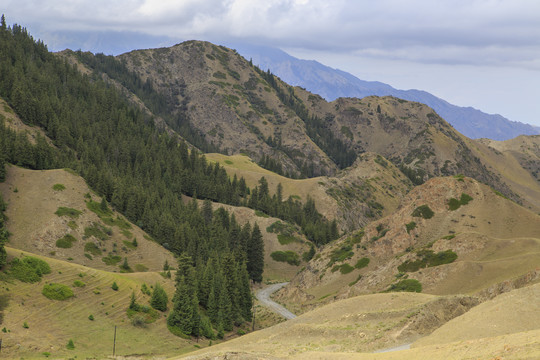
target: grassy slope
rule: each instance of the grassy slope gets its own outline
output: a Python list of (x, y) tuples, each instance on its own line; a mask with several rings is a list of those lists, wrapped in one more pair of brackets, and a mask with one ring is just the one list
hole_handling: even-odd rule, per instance
[[(133, 225), (129, 230), (138, 240), (138, 248), (122, 250), (123, 241), (128, 239), (117, 226), (113, 226), (113, 236), (101, 243), (107, 250), (103, 255), (114, 249), (112, 244), (116, 243), (119, 255), (128, 257), (129, 265), (144, 264), (150, 271), (119, 275), (119, 266), (106, 265), (98, 255), (91, 260), (84, 256), (84, 243), (88, 241), (99, 242), (94, 238), (83, 239), (85, 227), (95, 222), (104, 225), (97, 215), (86, 207), (84, 194), (91, 193), (83, 179), (64, 170), (35, 171), (9, 166), (7, 181), (0, 185), (0, 190), (8, 204), (8, 228), (12, 233), (9, 245), (10, 257), (26, 254), (36, 254), (50, 257), (44, 259), (51, 265), (53, 272), (45, 277), (39, 284), (25, 284), (18, 281), (0, 282), (0, 294), (7, 293), (11, 296), (10, 305), (5, 312), (4, 326), (11, 331), (4, 338), (2, 354), (11, 357), (41, 357), (43, 352), (49, 352), (54, 357), (81, 356), (102, 358), (111, 352), (113, 326), (118, 325), (118, 338), (117, 355), (142, 354), (146, 356), (163, 355), (170, 356), (195, 349), (192, 343), (173, 336), (167, 329), (163, 318), (143, 329), (132, 326), (125, 312), (129, 304), (131, 291), (135, 291), (141, 304), (148, 304), (149, 297), (139, 291), (143, 282), (150, 286), (159, 281), (163, 283), (171, 299), (174, 292), (173, 283), (158, 274), (166, 259), (173, 267), (176, 262), (170, 253), (157, 244), (146, 239), (143, 231)], [(240, 224), (258, 221), (265, 241), (265, 280), (288, 280), (297, 273), (299, 267), (273, 261), (270, 256), (271, 252), (278, 250), (294, 250), (300, 255), (309, 248), (302, 236), (297, 236), (302, 240), (288, 245), (280, 245), (275, 234), (268, 233), (265, 228), (279, 219), (258, 217), (252, 209), (215, 204), (215, 207), (223, 206), (235, 213)], [(73, 287), (76, 297), (65, 302), (50, 301), (40, 294), (44, 283), (55, 282), (71, 285), (76, 279), (87, 283), (84, 288)], [(75, 221), (77, 228), (73, 230), (67, 225), (71, 218), (54, 215), (59, 206), (74, 208), (83, 212)], [(72, 233), (77, 239), (72, 249), (56, 248), (55, 241), (67, 233)], [(69, 352), (65, 347), (69, 339), (73, 339), (77, 348)], [(60, 191), (53, 190), (53, 184), (64, 184), (65, 190)], [(121, 289), (117, 293), (111, 289), (111, 285), (115, 280)], [(278, 321), (267, 313), (265, 323), (274, 323)], [(29, 329), (21, 328), (25, 321), (29, 324)], [(87, 320), (90, 313), (95, 317), (94, 321)], [(92, 194), (94, 201), (100, 201), (99, 197)], [(258, 314), (266, 314), (260, 308)], [(104, 339), (96, 343), (95, 338)]]
[[(502, 294), (490, 301), (481, 304), (460, 317), (452, 320), (438, 329), (429, 336), (415, 343), (415, 347), (483, 338), (536, 330), (540, 330), (540, 283)], [(489, 314), (489, 321), (486, 321), (487, 314)]]
[[(404, 261), (413, 257), (414, 251), (434, 242), (432, 249), (436, 252), (451, 249), (459, 255), (455, 263), (420, 270), (407, 275), (422, 282), (424, 292), (442, 294), (474, 293), (492, 285), (521, 275), (536, 268), (540, 254), (540, 216), (495, 194), (490, 188), (471, 179), (462, 182), (452, 178), (431, 179), (428, 183), (412, 190), (395, 214), (368, 225), (365, 229), (365, 234), (359, 246), (353, 246), (354, 255), (347, 263), (354, 265), (359, 258), (366, 256), (372, 259), (368, 267), (343, 275), (338, 271), (332, 273), (327, 265), (332, 252), (345, 244), (348, 238), (341, 239), (322, 249), (320, 258), (312, 260), (308, 268), (292, 281), (291, 285), (301, 288), (316, 300), (325, 295), (338, 293), (339, 297), (346, 297), (385, 289), (394, 281), (398, 266)], [(454, 211), (448, 210), (446, 203), (450, 197), (459, 197), (463, 191), (474, 198), (469, 204)], [(427, 203), (436, 215), (429, 221), (410, 216), (416, 207)], [(389, 231), (382, 238), (374, 240), (378, 233), (376, 229), (379, 225)], [(404, 225), (414, 220), (418, 226), (408, 234)], [(294, 290), (289, 300), (285, 294), (283, 301), (297, 303)], [(354, 287), (348, 285), (360, 274), (364, 276)], [(442, 238), (450, 234), (455, 234), (455, 238), (447, 240)]]
[[(514, 139), (503, 141), (496, 141), (484, 139), (474, 140), (467, 139), (471, 148), (480, 159), (496, 172), (500, 174), (506, 183), (510, 186), (512, 190), (519, 194), (525, 206), (536, 212), (540, 212), (540, 182), (531, 173), (535, 168), (538, 172), (538, 164), (540, 164), (540, 152), (538, 149), (540, 145), (540, 136), (521, 136)], [(528, 172), (524, 167), (526, 161), (530, 169)]]
[(383, 159), (385, 166), (381, 165), (374, 154), (365, 154), (352, 166), (340, 172), (334, 177), (321, 177), (297, 180), (284, 177), (262, 168), (246, 156), (240, 155), (206, 154), (207, 160), (218, 162), (224, 167), (230, 176), (244, 177), (248, 186), (253, 187), (257, 185), (260, 178), (264, 176), (269, 184), (270, 192), (274, 193), (279, 183), (283, 186), (284, 199), (292, 196), (304, 201), (310, 196), (314, 199), (319, 212), (329, 219), (336, 219), (344, 231), (355, 229), (372, 220), (367, 214), (369, 209), (365, 202), (376, 201), (382, 205), (381, 214), (388, 215), (397, 209), (400, 199), (410, 190), (410, 181), (390, 163)]
[[(4, 200), (9, 204), (6, 214), (8, 218), (8, 230), (12, 233), (9, 246), (20, 249), (65, 260), (69, 258), (76, 263), (110, 271), (118, 271), (122, 261), (116, 266), (107, 265), (100, 259), (116, 248), (116, 254), (123, 258), (127, 257), (129, 265), (134, 269), (137, 264), (142, 264), (151, 271), (161, 270), (166, 259), (171, 264), (175, 264), (172, 254), (156, 243), (145, 239), (147, 235), (139, 228), (134, 225), (128, 230), (133, 237), (124, 235), (118, 226), (108, 226), (101, 221), (98, 216), (87, 208), (84, 195), (91, 192), (82, 178), (64, 170), (34, 171), (10, 166), (6, 181), (0, 185)], [(112, 228), (113, 234), (108, 240), (100, 241), (92, 237), (84, 239), (85, 227), (91, 227), (94, 222)], [(90, 241), (107, 250), (101, 255), (92, 255), (92, 260), (85, 257), (84, 244)], [(66, 216), (58, 217), (55, 213), (59, 207), (67, 207), (83, 211), (77, 219), (72, 219)], [(64, 249), (56, 247), (56, 240), (69, 233), (77, 239), (72, 248)], [(127, 248), (123, 241), (132, 241), (135, 237), (139, 246), (134, 249)], [(52, 188), (56, 184), (65, 185), (65, 190), (56, 191)], [(67, 225), (71, 219), (76, 222), (76, 228), (72, 229)], [(100, 197), (92, 195), (94, 201), (100, 202)], [(114, 218), (119, 215), (115, 213)]]
[[(9, 307), (4, 311), (4, 321), (2, 325), (10, 332), (3, 334), (2, 356), (8, 358), (29, 358), (41, 357), (41, 352), (50, 352), (53, 358), (62, 358), (76, 356), (80, 358), (92, 357), (102, 358), (111, 354), (114, 329), (117, 325), (117, 354), (122, 355), (136, 354), (157, 355), (180, 353), (194, 349), (192, 344), (173, 335), (167, 330), (164, 316), (144, 329), (133, 326), (126, 314), (132, 291), (136, 293), (138, 304), (148, 304), (149, 296), (142, 294), (139, 289), (144, 282), (149, 286), (157, 282), (161, 283), (172, 299), (174, 289), (173, 282), (165, 279), (157, 273), (117, 274), (70, 263), (64, 261), (36, 256), (48, 262), (53, 272), (44, 276), (40, 283), (28, 284), (13, 280), (1, 283), (0, 292), (10, 295)], [(75, 294), (74, 298), (63, 301), (49, 300), (40, 294), (44, 284), (53, 282), (71, 286)], [(9, 257), (24, 255), (37, 256), (16, 249), (8, 248)], [(67, 350), (66, 345), (69, 339), (74, 340), (75, 350)], [(83, 281), (87, 286), (77, 288), (72, 285), (75, 280)], [(118, 284), (119, 290), (115, 291), (110, 288), (114, 281)], [(29, 329), (22, 328), (24, 321), (28, 323)], [(94, 321), (87, 319), (92, 313)]]
[(324, 215), (333, 218), (330, 211), (325, 209), (331, 209), (336, 207), (335, 202), (329, 195), (327, 195), (324, 188), (320, 183), (326, 180), (326, 177), (322, 177), (298, 180), (296, 180), (281, 176), (268, 170), (262, 168), (247, 156), (241, 155), (234, 155), (230, 156), (213, 153), (205, 155), (208, 160), (218, 162), (224, 167), (230, 176), (236, 174), (238, 178), (244, 177), (248, 186), (253, 187), (257, 185), (260, 178), (264, 176), (268, 182), (271, 193), (274, 194), (278, 184), (281, 183), (283, 187), (284, 200), (290, 196), (299, 196), (301, 201), (305, 201), (308, 195), (315, 199), (318, 208)]
[(357, 297), (330, 304), (300, 316), (294, 319), (254, 333), (249, 334), (234, 340), (214, 346), (198, 353), (209, 353), (213, 354), (231, 351), (242, 351), (250, 353), (260, 353), (278, 357), (286, 357), (307, 351), (369, 351), (395, 344), (391, 334), (395, 333), (396, 329), (401, 327), (400, 322), (409, 314), (416, 312), (425, 304), (436, 299), (436, 296), (421, 294), (400, 293), (398, 294), (377, 294)]
[(438, 297), (421, 294), (387, 294), (367, 295), (339, 301), (303, 315), (295, 319), (244, 337), (190, 354), (189, 359), (224, 359), (226, 355), (234, 353), (240, 358), (274, 359), (275, 357), (297, 359), (460, 359), (536, 359), (540, 354), (540, 337), (538, 299), (540, 284), (510, 292), (478, 306), (449, 322), (428, 336), (414, 343), (412, 349), (388, 353), (372, 354), (373, 349), (408, 342), (399, 337), (392, 325), (402, 325), (419, 310), (424, 311), (422, 306), (436, 301)]

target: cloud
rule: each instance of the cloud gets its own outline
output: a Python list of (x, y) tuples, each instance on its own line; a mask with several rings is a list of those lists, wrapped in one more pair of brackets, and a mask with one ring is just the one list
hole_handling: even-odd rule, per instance
[(445, 64), (476, 64), (486, 61), (491, 65), (524, 67), (539, 69), (540, 49), (540, 2), (533, 0), (510, 1), (506, 0), (452, 0), (442, 1), (420, 0), (389, 0), (367, 1), (345, 0), (203, 0), (93, 0), (49, 0), (45, 2), (34, 0), (8, 0), (4, 10), (9, 18), (12, 14), (23, 23), (37, 24), (41, 30), (51, 33), (55, 30), (72, 31), (133, 31), (156, 36), (166, 36), (179, 39), (201, 39), (217, 42), (242, 41), (280, 47), (347, 53), (374, 58)]

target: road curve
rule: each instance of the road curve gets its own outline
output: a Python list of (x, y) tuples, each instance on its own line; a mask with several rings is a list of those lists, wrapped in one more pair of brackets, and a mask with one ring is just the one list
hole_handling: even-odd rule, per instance
[(411, 348), (412, 343), (407, 343), (409, 344), (405, 344), (398, 346), (390, 348), (378, 350), (373, 353), (379, 353), (392, 352), (396, 351), (407, 350)]
[(272, 294), (288, 284), (288, 281), (283, 283), (273, 284), (267, 287), (256, 292), (256, 297), (261, 303), (272, 311), (282, 316), (288, 320), (296, 317), (296, 315), (291, 312), (281, 305), (277, 303), (270, 299), (270, 297)]

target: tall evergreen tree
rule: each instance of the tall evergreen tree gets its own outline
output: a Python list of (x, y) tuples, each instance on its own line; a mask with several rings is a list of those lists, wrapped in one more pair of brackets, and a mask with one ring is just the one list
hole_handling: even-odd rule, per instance
[(191, 335), (193, 328), (193, 315), (194, 311), (193, 304), (193, 294), (191, 288), (185, 280), (184, 276), (180, 276), (176, 286), (176, 291), (174, 296), (173, 307), (167, 319), (167, 325), (178, 328), (181, 332), (187, 335)]
[(158, 283), (154, 284), (154, 288), (150, 302), (150, 305), (155, 309), (163, 312), (167, 310), (168, 298), (168, 297), (165, 291), (162, 286)]
[(261, 282), (264, 268), (264, 243), (261, 231), (257, 223), (254, 224), (252, 232), (247, 249), (247, 270), (251, 279), (255, 282)]

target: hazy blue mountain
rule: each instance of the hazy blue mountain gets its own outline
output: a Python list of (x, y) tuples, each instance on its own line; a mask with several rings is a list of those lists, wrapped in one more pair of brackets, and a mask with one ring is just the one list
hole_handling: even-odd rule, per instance
[(471, 138), (488, 138), (496, 140), (505, 140), (513, 138), (519, 135), (531, 135), (540, 134), (540, 128), (528, 124), (512, 121), (498, 114), (492, 115), (470, 107), (461, 107), (454, 105), (427, 92), (418, 90), (399, 90), (381, 82), (361, 80), (347, 72), (331, 68), (313, 60), (302, 60), (294, 57), (279, 49), (260, 46), (229, 44), (247, 59), (252, 59), (253, 63), (265, 70), (269, 69), (283, 80), (291, 85), (300, 86), (331, 101), (341, 97), (356, 97), (360, 98), (372, 95), (381, 96), (389, 95), (403, 99), (423, 103), (434, 109), (437, 113), (451, 124), (461, 133)]

